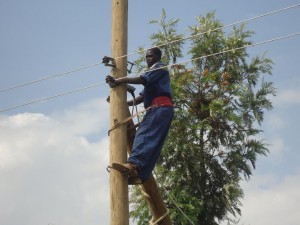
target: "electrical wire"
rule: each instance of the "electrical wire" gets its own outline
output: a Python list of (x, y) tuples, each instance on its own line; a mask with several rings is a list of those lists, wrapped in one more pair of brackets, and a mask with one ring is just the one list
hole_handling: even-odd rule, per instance
[[(195, 225), (192, 221), (184, 212), (178, 205), (174, 199), (175, 198), (170, 197), (172, 196), (168, 194), (168, 192), (164, 186), (164, 185), (159, 182), (161, 188), (165, 190), (164, 191), (168, 196), (176, 207), (181, 213), (182, 214), (183, 214), (186, 219), (191, 223), (189, 224)], [(158, 177), (155, 171), (154, 172), (155, 176)]]
[[(206, 33), (216, 31), (222, 29), (242, 23), (248, 22), (257, 19), (271, 15), (277, 13), (291, 9), (295, 8), (300, 6), (300, 4), (296, 4), (296, 5), (289, 6), (281, 9), (276, 10), (266, 13), (250, 18), (240, 21), (226, 25), (222, 26), (218, 28), (199, 33), (186, 37), (167, 42), (163, 44), (151, 47), (152, 48), (155, 47), (161, 47), (170, 44), (189, 39)], [(35, 80), (24, 83), (6, 88), (2, 89), (0, 89), (0, 93), (12, 90), (26, 86), (33, 84), (50, 79), (70, 74), (79, 71), (92, 67), (96, 66), (102, 63), (103, 62), (99, 62), (68, 71), (56, 74), (51, 75)], [(151, 48), (146, 48), (139, 51), (137, 51), (124, 55), (114, 58), (118, 59), (130, 56), (139, 53), (146, 51)]]
[[(282, 36), (264, 41), (259, 42), (250, 44), (243, 46), (231, 49), (228, 49), (220, 52), (214, 53), (208, 55), (202, 56), (188, 60), (177, 63), (171, 64), (167, 66), (158, 68), (156, 69), (148, 70), (148, 72), (153, 71), (160, 69), (167, 68), (174, 65), (178, 65), (197, 60), (225, 53), (238, 50), (256, 46), (276, 41), (280, 40), (285, 39), (299, 35), (300, 35), (300, 31), (296, 33), (291, 34), (283, 36)], [(0, 113), (8, 111), (25, 106), (29, 105), (48, 100), (66, 95), (77, 92), (86, 90), (95, 87), (96, 87), (107, 83), (103, 82), (99, 83), (85, 87), (73, 90), (59, 94), (36, 100), (30, 101), (26, 103), (3, 109), (0, 109)], [(141, 74), (134, 74), (136, 75), (131, 75), (133, 76), (137, 76)], [(130, 77), (132, 76), (127, 76)]]
[(52, 75), (47, 76), (36, 80), (31, 81), (17, 85), (13, 86), (3, 89), (0, 90), (0, 93), (3, 92), (19, 88), (25, 86), (40, 82), (46, 80), (61, 76), (67, 75), (72, 73), (76, 72), (92, 67), (96, 66), (102, 63), (99, 62), (97, 63), (85, 66), (79, 68), (64, 72)]
[(210, 30), (202, 32), (186, 37), (178, 39), (172, 41), (166, 42), (163, 44), (155, 46), (130, 53), (126, 55), (120, 56), (114, 59), (119, 59), (125, 57), (126, 57), (139, 53), (143, 52), (155, 47), (161, 47), (166, 45), (175, 43), (181, 41), (193, 38), (194, 37), (204, 34), (222, 29), (233, 26), (239, 24), (244, 23), (257, 19), (271, 15), (277, 13), (291, 9), (295, 8), (300, 6), (300, 4), (296, 4), (296, 5), (289, 6), (281, 9), (276, 10), (266, 13), (250, 18), (240, 21), (232, 23), (227, 25), (221, 26), (217, 28)]
[(0, 113), (8, 111), (19, 108), (29, 105), (45, 101), (55, 98), (70, 94), (77, 92), (83, 91), (91, 88), (99, 86), (105, 84), (105, 82), (101, 82), (103, 83), (99, 83), (88, 86), (73, 90), (65, 92), (55, 95), (39, 99), (30, 101), (20, 105), (18, 105), (4, 109), (0, 110)]
[[(275, 38), (260, 42), (250, 44), (235, 48), (231, 49), (229, 49), (219, 52), (210, 54), (203, 56), (197, 57), (190, 60), (182, 61), (178, 63), (170, 64), (166, 66), (148, 70), (146, 71), (149, 72), (155, 71), (161, 69), (166, 69), (175, 65), (178, 65), (183, 64), (197, 60), (202, 59), (209, 57), (214, 56), (225, 53), (243, 49), (250, 47), (252, 47), (268, 43), (283, 39), (289, 38), (295, 36), (300, 35), (300, 32), (296, 32), (298, 33), (295, 33), (279, 37)], [(127, 77), (136, 77), (141, 75), (143, 73), (139, 73), (139, 74), (128, 75)], [(122, 79), (120, 78), (119, 78), (115, 80)]]

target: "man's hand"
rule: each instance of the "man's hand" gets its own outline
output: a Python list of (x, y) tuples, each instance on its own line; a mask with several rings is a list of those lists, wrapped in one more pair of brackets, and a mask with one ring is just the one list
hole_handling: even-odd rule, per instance
[(110, 102), (110, 96), (108, 96), (106, 100), (109, 104)]
[(107, 82), (110, 86), (112, 88), (116, 87), (118, 84), (116, 80), (114, 79), (116, 78), (111, 77), (113, 76), (107, 75), (106, 78), (106, 84)]

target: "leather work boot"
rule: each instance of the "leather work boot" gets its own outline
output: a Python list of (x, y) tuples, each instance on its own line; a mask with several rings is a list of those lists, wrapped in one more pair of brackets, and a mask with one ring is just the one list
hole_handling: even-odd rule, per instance
[(119, 163), (112, 163), (112, 164), (111, 168), (116, 170), (123, 174), (123, 175), (131, 177), (138, 177), (137, 167), (134, 164), (128, 163), (123, 164)]
[(128, 170), (126, 172), (129, 177), (138, 177), (138, 174), (136, 165), (135, 165), (131, 163), (125, 163), (121, 165), (125, 168), (124, 169)]
[(137, 167), (133, 164), (131, 163), (126, 163), (121, 165), (125, 166), (124, 167), (128, 169), (128, 176), (131, 177), (138, 177)]

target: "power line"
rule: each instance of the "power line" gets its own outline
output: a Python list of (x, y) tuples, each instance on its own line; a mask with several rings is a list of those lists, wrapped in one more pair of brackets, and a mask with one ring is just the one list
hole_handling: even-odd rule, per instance
[[(235, 48), (231, 49), (229, 49), (219, 52), (210, 54), (203, 56), (197, 57), (190, 60), (182, 61), (178, 63), (170, 64), (166, 66), (150, 70), (147, 70), (147, 72), (149, 72), (161, 69), (166, 69), (169, 67), (176, 65), (184, 64), (190, 62), (201, 59), (217, 55), (225, 53), (243, 49), (250, 47), (252, 47), (268, 43), (283, 39), (289, 38), (295, 36), (300, 35), (300, 32), (296, 32), (298, 33), (295, 33), (279, 37), (275, 38), (260, 42), (250, 44)], [(143, 73), (137, 73), (139, 74), (128, 75), (128, 77), (135, 77), (140, 75)], [(121, 79), (120, 77), (119, 79)]]
[(296, 4), (296, 5), (289, 6), (281, 9), (276, 10), (266, 13), (250, 18), (240, 21), (232, 23), (227, 25), (221, 26), (217, 28), (203, 32), (198, 33), (190, 36), (178, 39), (172, 41), (166, 42), (163, 44), (140, 50), (141, 51), (136, 51), (132, 53), (130, 53), (126, 55), (120, 56), (115, 59), (117, 59), (130, 56), (135, 54), (143, 52), (154, 47), (161, 47), (170, 44), (185, 40), (190, 39), (197, 36), (204, 34), (222, 29), (233, 26), (239, 24), (247, 22), (264, 17), (277, 13), (291, 9), (295, 8), (300, 6), (300, 4)]
[(77, 92), (83, 91), (91, 88), (99, 86), (105, 84), (105, 82), (101, 82), (103, 83), (99, 83), (88, 86), (73, 90), (65, 92), (55, 95), (39, 99), (30, 101), (26, 103), (19, 105), (18, 105), (1, 110), (0, 109), (0, 113), (8, 111), (19, 108), (29, 105), (45, 101), (55, 98), (70, 94)]
[(99, 65), (101, 63), (99, 62), (97, 63), (85, 66), (79, 68), (64, 72), (52, 75), (50, 75), (46, 77), (31, 81), (17, 85), (9, 87), (9, 88), (2, 89), (1, 88), (0, 93), (3, 92), (19, 88), (25, 86), (40, 82), (46, 80), (53, 78), (70, 74), (82, 70)]
[[(238, 50), (256, 46), (276, 41), (280, 40), (285, 39), (299, 35), (300, 35), (300, 32), (296, 32), (298, 33), (295, 33), (279, 37), (251, 44), (231, 49), (228, 49), (220, 52), (214, 53), (208, 55), (202, 56), (188, 60), (177, 63), (171, 64), (167, 66), (156, 69), (148, 70), (148, 72), (153, 71), (164, 68), (167, 68), (174, 65), (178, 65), (183, 64), (197, 60), (221, 54)], [(0, 110), (0, 113), (12, 110), (18, 108), (33, 104), (44, 101), (59, 97), (77, 92), (83, 91), (91, 88), (99, 86), (105, 84), (105, 82), (102, 82), (85, 87), (69, 91), (59, 94), (52, 96), (31, 101), (28, 102), (20, 105), (18, 105)], [(132, 75), (129, 77), (141, 75), (139, 74), (134, 74), (136, 75)]]
[[(226, 25), (222, 26), (218, 28), (198, 33), (197, 34), (167, 42), (163, 44), (151, 47), (152, 48), (155, 47), (161, 47), (170, 44), (189, 39), (206, 33), (215, 31), (232, 26), (242, 23), (248, 22), (257, 19), (271, 15), (277, 13), (291, 9), (295, 8), (300, 6), (300, 4), (295, 4), (297, 5), (294, 5), (283, 8), (266, 13), (250, 18), (240, 21)], [(86, 69), (92, 67), (96, 66), (101, 64), (103, 62), (99, 62), (68, 71), (60, 73), (47, 76), (46, 77), (31, 81), (17, 85), (2, 89), (0, 89), (0, 93), (12, 90), (26, 86), (43, 81), (57, 77), (58, 77), (66, 75)], [(150, 48), (146, 48), (139, 51), (137, 51), (124, 55), (117, 57), (114, 59), (118, 59), (130, 56), (139, 53), (143, 52), (149, 49), (151, 49)]]

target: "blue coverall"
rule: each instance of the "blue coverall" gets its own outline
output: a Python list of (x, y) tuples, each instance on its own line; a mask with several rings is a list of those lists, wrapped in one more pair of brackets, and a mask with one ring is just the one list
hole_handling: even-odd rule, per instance
[[(148, 109), (143, 119), (137, 130), (133, 145), (132, 152), (128, 159), (128, 163), (131, 163), (137, 166), (138, 174), (142, 181), (142, 182), (146, 181), (151, 174), (159, 157), (169, 130), (174, 114), (174, 106), (158, 106)], [(164, 68), (147, 72), (140, 77), (145, 80), (144, 86), (144, 90), (139, 94), (143, 95), (144, 107), (148, 108), (154, 99), (161, 96), (166, 96), (171, 98), (170, 76), (168, 71)], [(156, 68), (165, 67), (164, 63), (158, 62), (151, 67), (151, 70)]]

